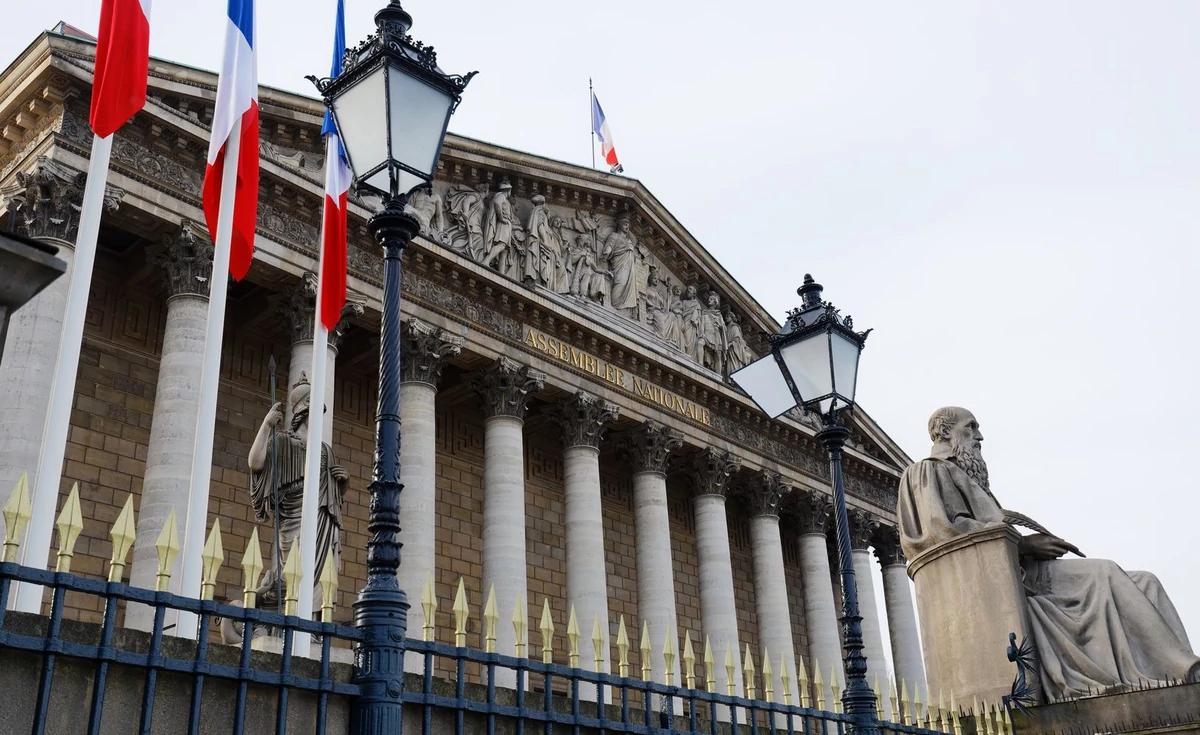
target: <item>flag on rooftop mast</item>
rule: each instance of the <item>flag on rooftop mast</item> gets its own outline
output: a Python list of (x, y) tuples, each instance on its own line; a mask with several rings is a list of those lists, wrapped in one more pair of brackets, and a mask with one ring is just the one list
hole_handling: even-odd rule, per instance
[[(149, 21), (151, 0), (102, 0), (97, 42), (89, 123), (94, 133), (74, 255), (58, 353), (46, 417), (32, 503), (33, 515), (23, 549), (22, 563), (41, 569), (46, 565), (65, 452), (75, 383), (108, 173), (113, 134), (145, 105), (148, 76)], [(42, 587), (21, 583), (14, 596), (16, 609), (35, 613), (41, 611)]]
[[(207, 524), (220, 363), (228, 282), (227, 271), (238, 281), (248, 273), (253, 254), (259, 183), (259, 132), (255, 0), (228, 0), (224, 56), (218, 81), (211, 136), (203, 187), (203, 210), (215, 247), (195, 440), (189, 497), (181, 553), (181, 594), (195, 598), (200, 597), (201, 557)], [(181, 612), (173, 632), (180, 637), (194, 638), (198, 628), (195, 614)]]
[(618, 159), (614, 146), (611, 133), (603, 111), (593, 90), (591, 97), (591, 111), (593, 132), (600, 140), (602, 154), (612, 173), (623, 173), (623, 168)]
[[(351, 173), (331, 113), (327, 110), (322, 128), (326, 143), (324, 216), (317, 291), (317, 317), (314, 321), (314, 341), (312, 353), (306, 454), (299, 544), (301, 572), (299, 590), (311, 590), (316, 580), (318, 519), (325, 423), (329, 420), (324, 407), (329, 334), (338, 325), (346, 299), (347, 261), (347, 210)], [(344, 0), (337, 0), (336, 5), (331, 78), (340, 75), (345, 51)], [(313, 594), (299, 594), (297, 616), (309, 620), (313, 613)], [(311, 644), (311, 636), (297, 636), (294, 645), (297, 656), (308, 656)]]

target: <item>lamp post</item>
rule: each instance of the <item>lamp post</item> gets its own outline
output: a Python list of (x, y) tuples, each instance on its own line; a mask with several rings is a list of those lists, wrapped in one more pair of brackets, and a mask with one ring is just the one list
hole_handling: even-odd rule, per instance
[(841, 316), (836, 308), (821, 299), (822, 287), (806, 274), (798, 293), (802, 299), (801, 307), (790, 312), (782, 332), (769, 337), (771, 353), (734, 373), (730, 376), (766, 414), (775, 418), (795, 408), (817, 412), (825, 426), (816, 436), (829, 455), (834, 497), (835, 521), (843, 599), (841, 623), (843, 635), (845, 687), (842, 699), (845, 712), (855, 717), (854, 732), (862, 735), (878, 733), (874, 694), (867, 680), (867, 661), (863, 654), (863, 636), (851, 547), (841, 463), (843, 448), (850, 431), (838, 423), (839, 414), (853, 407), (859, 357), (869, 332), (854, 332), (852, 318)]
[(377, 32), (356, 47), (347, 50), (342, 72), (334, 77), (314, 81), (332, 116), (358, 191), (376, 194), (387, 203), (367, 221), (368, 231), (384, 252), (384, 284), (381, 313), (380, 356), (376, 441), (368, 525), (367, 581), (353, 605), (355, 624), (364, 634), (357, 652), (355, 678), (363, 689), (352, 714), (352, 731), (365, 735), (400, 732), (404, 650), (408, 603), (395, 575), (400, 564), (399, 523), (400, 493), (401, 253), (419, 230), (419, 222), (403, 210), (411, 192), (432, 182), (449, 120), (474, 72), (464, 76), (448, 75), (438, 67), (434, 50), (409, 36), (413, 18), (394, 0), (376, 14)]

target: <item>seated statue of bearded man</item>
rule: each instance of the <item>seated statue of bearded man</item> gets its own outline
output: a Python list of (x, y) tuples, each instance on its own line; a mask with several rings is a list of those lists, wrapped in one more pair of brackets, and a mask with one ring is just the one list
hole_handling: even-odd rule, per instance
[[(1092, 690), (1173, 680), (1200, 681), (1200, 659), (1193, 653), (1180, 618), (1157, 578), (1148, 572), (1125, 571), (1112, 561), (1084, 558), (1076, 547), (1052, 534), (1027, 516), (1004, 509), (990, 490), (986, 465), (981, 454), (982, 433), (972, 413), (959, 407), (938, 408), (927, 424), (933, 445), (930, 457), (907, 467), (900, 484), (898, 510), (902, 549), (908, 560), (955, 537), (999, 524), (1025, 527), (1036, 533), (1024, 535), (1018, 547), (1033, 639), (1036, 646), (1042, 691), (1051, 698), (1076, 698)], [(1068, 552), (1081, 558), (1062, 559)], [(997, 631), (998, 641), (1009, 631)]]

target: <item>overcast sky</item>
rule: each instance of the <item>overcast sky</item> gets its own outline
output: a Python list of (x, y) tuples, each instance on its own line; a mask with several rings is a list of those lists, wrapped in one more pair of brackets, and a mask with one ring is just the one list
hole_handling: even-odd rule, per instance
[[(927, 456), (927, 416), (941, 404), (973, 408), (981, 423), (994, 491), (1006, 506), (1032, 516), (1089, 554), (1159, 573), (1195, 641), (1200, 637), (1195, 452), (1200, 439), (1195, 295), (1200, 286), (1200, 85), (1200, 4), (1191, 0), (1036, 2), (713, 2), (407, 1), (416, 37), (436, 47), (444, 70), (479, 71), (450, 127), (457, 133), (585, 166), (590, 160), (587, 82), (593, 77), (622, 161), (777, 319), (798, 302), (794, 290), (808, 271), (824, 284), (826, 297), (874, 332), (863, 355), (859, 394), (864, 407), (914, 459)], [(260, 82), (307, 93), (304, 74), (328, 72), (333, 0), (261, 0), (258, 10)], [(219, 67), (224, 18), (221, 0), (157, 1), (152, 22), (152, 54), (209, 69)], [(0, 38), (4, 64), (60, 18), (94, 32), (99, 0), (55, 0), (7, 7)], [(369, 32), (380, 1), (347, 0), (348, 36), (352, 44)]]

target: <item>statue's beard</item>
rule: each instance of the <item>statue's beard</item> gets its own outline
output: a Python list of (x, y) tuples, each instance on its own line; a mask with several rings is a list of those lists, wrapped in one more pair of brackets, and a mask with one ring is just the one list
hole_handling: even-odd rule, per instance
[(977, 442), (972, 441), (960, 442), (952, 438), (951, 443), (952, 454), (958, 465), (976, 482), (985, 490), (990, 492), (987, 464), (982, 457), (981, 450)]
[(291, 430), (294, 434), (307, 421), (308, 411), (306, 408), (305, 410), (297, 411), (293, 416), (291, 423)]

